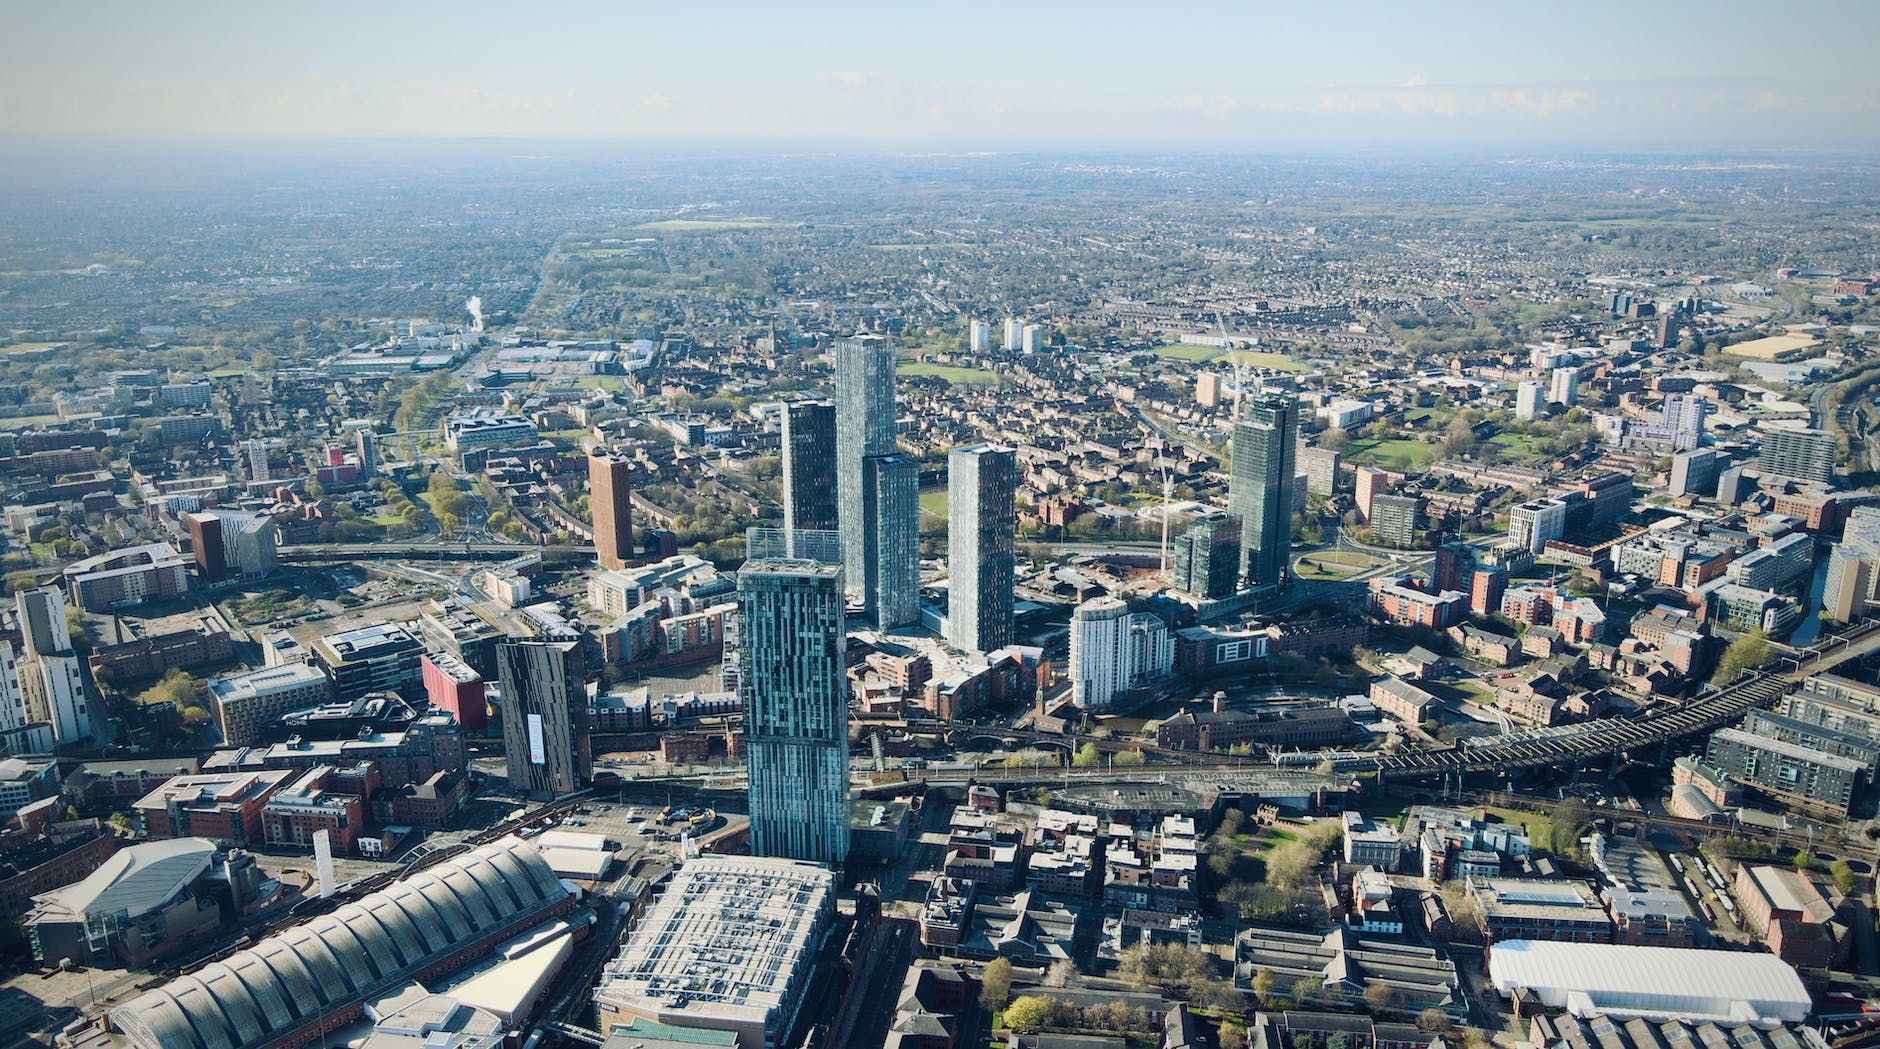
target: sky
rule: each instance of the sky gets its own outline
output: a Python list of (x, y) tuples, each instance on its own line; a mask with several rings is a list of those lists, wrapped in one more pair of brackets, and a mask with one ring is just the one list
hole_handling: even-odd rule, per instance
[(845, 143), (940, 149), (1191, 147), (1230, 150), (1306, 147), (1386, 149), (1463, 146), (1869, 151), (1880, 149), (1880, 82), (1863, 68), (1880, 33), (1880, 2), (1528, 2), (1296, 0), (1292, 3), (936, 2), (815, 3), (459, 2), (16, 1), (0, 4), (0, 146), (45, 138), (107, 142), (197, 138), (494, 137), (742, 143)]

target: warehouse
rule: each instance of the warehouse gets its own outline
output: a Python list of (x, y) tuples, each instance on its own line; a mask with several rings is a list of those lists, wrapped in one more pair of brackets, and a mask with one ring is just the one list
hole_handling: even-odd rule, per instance
[(1508, 998), (1518, 993), (1548, 1008), (1565, 1010), (1580, 1018), (1602, 1013), (1617, 1018), (1678, 1019), (1768, 1027), (1805, 1020), (1813, 1004), (1794, 969), (1771, 954), (1604, 944), (1515, 940), (1496, 944), (1490, 953), (1490, 980), (1498, 993)]

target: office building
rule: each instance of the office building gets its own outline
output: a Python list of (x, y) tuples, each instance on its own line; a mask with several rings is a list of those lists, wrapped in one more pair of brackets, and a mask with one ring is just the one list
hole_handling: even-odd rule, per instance
[(785, 529), (792, 531), (830, 531), (838, 529), (836, 416), (835, 405), (826, 401), (799, 401), (786, 404), (781, 412), (782, 490)]
[(1249, 588), (1276, 588), (1287, 583), (1292, 522), (1294, 462), (1296, 452), (1297, 400), (1289, 393), (1266, 393), (1239, 407), (1240, 414), (1233, 427), (1229, 512), (1236, 514), (1242, 521), (1241, 575)]
[(1746, 465), (1739, 464), (1722, 469), (1718, 476), (1716, 500), (1721, 506), (1732, 507), (1738, 505), (1755, 487), (1754, 483), (1746, 474)]
[(579, 639), (506, 639), (496, 646), (504, 745), (511, 791), (538, 800), (552, 799), (582, 788), (592, 777), (592, 756), (587, 720), (586, 667)]
[(1509, 539), (1514, 546), (1538, 554), (1542, 552), (1547, 542), (1565, 536), (1568, 506), (1565, 501), (1557, 498), (1542, 498), (1517, 505), (1509, 512)]
[[(919, 616), (919, 498), (918, 465), (910, 456), (894, 454), (870, 457), (862, 461), (863, 516), (867, 526), (862, 535), (864, 577), (861, 592), (864, 614), (878, 629), (889, 630), (917, 623)], [(846, 559), (848, 533), (841, 535)]]
[(835, 915), (835, 875), (820, 866), (771, 858), (708, 855), (685, 862), (646, 913), (637, 919), (616, 957), (604, 967), (593, 995), (608, 1044), (634, 1045), (643, 1037), (650, 1043), (769, 1049), (787, 1042), (813, 981), (814, 965)]
[(1772, 427), (1765, 429), (1757, 467), (1767, 476), (1825, 484), (1833, 480), (1835, 454), (1835, 442), (1832, 434), (1817, 429)]
[(1126, 692), (1169, 677), (1174, 665), (1174, 641), (1162, 619), (1150, 613), (1130, 613), (1124, 601), (1113, 597), (1097, 597), (1078, 605), (1070, 622), (1069, 672), (1075, 705), (1088, 712), (1109, 712)]
[(1673, 497), (1695, 496), (1710, 497), (1716, 494), (1720, 474), (1729, 457), (1715, 449), (1705, 448), (1674, 453), (1668, 488)]
[(1172, 557), (1172, 587), (1203, 601), (1219, 600), (1234, 593), (1238, 584), (1242, 524), (1237, 516), (1216, 511), (1207, 511), (1196, 516), (1189, 526), (1174, 538)]
[(618, 570), (626, 567), (634, 552), (633, 542), (631, 488), (632, 463), (624, 457), (591, 450), (588, 457), (590, 515), (597, 560), (602, 569)]
[(840, 866), (846, 859), (849, 842), (848, 688), (844, 662), (846, 632), (840, 567), (801, 560), (747, 561), (738, 578), (741, 635), (739, 688), (743, 707), (752, 853)]
[(1516, 394), (1516, 418), (1525, 421), (1532, 420), (1544, 414), (1546, 400), (1545, 391), (1541, 383), (1532, 381), (1525, 381), (1518, 384)]
[[(1578, 527), (1608, 525), (1623, 519), (1630, 511), (1635, 492), (1631, 474), (1615, 471), (1577, 481), (1572, 490), (1591, 504), (1585, 524)], [(1573, 510), (1569, 508), (1569, 525), (1573, 526), (1577, 523), (1572, 520)]]
[(415, 696), (420, 685), (422, 648), (416, 638), (402, 626), (387, 621), (323, 636), (312, 645), (315, 663), (331, 682), (335, 698), (343, 700), (357, 699), (371, 692), (392, 691)]
[(1562, 367), (1552, 370), (1548, 400), (1566, 407), (1577, 405), (1579, 397), (1579, 369), (1575, 367)]
[(991, 652), (1013, 643), (1014, 563), (1017, 469), (1014, 449), (978, 443), (953, 449), (949, 456), (949, 589), (947, 641), (956, 648), (973, 653)]
[(1380, 545), (1408, 548), (1414, 545), (1420, 500), (1416, 497), (1389, 495), (1380, 495), (1373, 499), (1370, 525), (1373, 541)]
[(305, 663), (294, 662), (214, 679), (208, 683), (213, 709), (225, 743), (233, 748), (263, 743), (283, 714), (328, 702), (332, 696), (332, 682), (320, 669)]
[(201, 948), (203, 939), (220, 929), (221, 909), (200, 906), (197, 893), (211, 887), (198, 881), (210, 872), (216, 847), (204, 838), (187, 838), (135, 844), (122, 848), (82, 880), (34, 897), (32, 911), (23, 921), (37, 961), (44, 966), (101, 964), (116, 967), (143, 967), (162, 955), (192, 946)]

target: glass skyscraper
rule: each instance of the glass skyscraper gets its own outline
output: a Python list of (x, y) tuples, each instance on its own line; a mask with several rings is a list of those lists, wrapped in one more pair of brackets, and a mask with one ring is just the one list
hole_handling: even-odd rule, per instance
[(1216, 511), (1197, 515), (1188, 528), (1175, 538), (1172, 557), (1172, 583), (1175, 588), (1202, 600), (1218, 600), (1232, 595), (1236, 591), (1241, 563), (1241, 520), (1234, 515)]
[(1233, 428), (1229, 510), (1242, 521), (1240, 573), (1248, 589), (1261, 589), (1283, 585), (1288, 576), (1296, 452), (1297, 398), (1290, 393), (1266, 391), (1242, 407)]
[(1017, 472), (1015, 451), (1008, 447), (979, 444), (954, 448), (949, 455), (949, 590), (947, 641), (963, 651), (985, 653), (1013, 643), (1014, 571)]
[(837, 530), (836, 429), (834, 405), (825, 401), (792, 402), (783, 408), (781, 432), (783, 504), (786, 530)]
[(918, 553), (919, 497), (917, 464), (897, 453), (894, 384), (895, 354), (887, 338), (866, 333), (839, 340), (836, 347), (835, 458), (833, 467), (847, 587), (862, 602), (865, 617), (881, 630), (910, 625), (918, 621), (919, 558)]
[(846, 860), (849, 844), (848, 684), (844, 671), (845, 625), (841, 567), (805, 560), (748, 561), (737, 576), (740, 613), (740, 690), (744, 719), (752, 854), (840, 865)]

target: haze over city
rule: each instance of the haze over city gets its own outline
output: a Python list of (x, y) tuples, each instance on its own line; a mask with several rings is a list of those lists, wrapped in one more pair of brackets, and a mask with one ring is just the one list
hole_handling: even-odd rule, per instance
[(160, 2), (0, 5), (0, 1049), (1874, 1049), (1880, 1030), (1880, 92), (1873, 3), (719, 5)]

